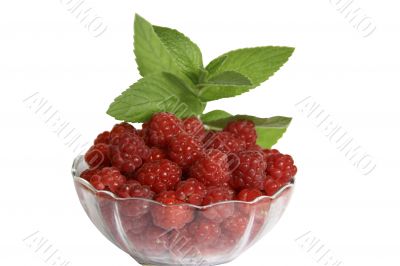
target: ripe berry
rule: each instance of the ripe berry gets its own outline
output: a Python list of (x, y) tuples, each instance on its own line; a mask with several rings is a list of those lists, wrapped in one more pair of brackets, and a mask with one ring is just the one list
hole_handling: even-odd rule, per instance
[(86, 153), (84, 158), (87, 164), (92, 168), (96, 168), (104, 166), (108, 166), (110, 165), (109, 152), (109, 145), (102, 143), (101, 143), (93, 145)]
[(196, 117), (190, 117), (183, 120), (183, 125), (186, 132), (187, 133), (192, 136), (201, 141), (205, 138), (206, 134), (206, 131), (202, 122)]
[(153, 146), (157, 146), (158, 147), (163, 148), (167, 146), (170, 139), (183, 131), (183, 125), (181, 120), (174, 115), (169, 113), (158, 113), (153, 115), (148, 125), (147, 132), (148, 143)]
[(89, 182), (90, 182), (90, 180), (93, 175), (98, 173), (101, 169), (99, 168), (89, 168), (91, 169), (87, 169), (83, 171), (80, 175), (80, 177), (84, 179)]
[(110, 140), (110, 132), (106, 131), (98, 135), (94, 142), (94, 144), (104, 143), (105, 144), (109, 144)]
[(125, 201), (121, 201), (118, 203), (120, 208), (120, 213), (125, 216), (132, 217), (139, 217), (149, 212), (150, 205), (151, 203), (147, 201), (138, 199), (132, 199), (134, 198), (153, 199), (155, 192), (151, 191), (149, 187), (143, 186), (135, 180), (129, 180), (126, 185), (122, 185), (118, 190), (116, 194), (123, 198), (132, 198)]
[(228, 132), (219, 132), (212, 134), (212, 135), (207, 142), (206, 145), (209, 148), (218, 149), (228, 154), (230, 153), (234, 153), (242, 151), (245, 149), (246, 145), (245, 141), (241, 139), (235, 137), (232, 133)]
[(189, 230), (193, 236), (196, 242), (197, 243), (205, 246), (209, 246), (215, 244), (218, 240), (221, 234), (221, 229), (218, 223), (215, 223), (207, 219), (201, 218), (194, 222), (189, 225)]
[(237, 200), (250, 202), (263, 195), (263, 194), (259, 189), (253, 188), (248, 188), (240, 191), (240, 192), (237, 196)]
[(123, 198), (127, 198), (131, 197), (130, 192), (135, 189), (136, 186), (141, 186), (141, 185), (138, 181), (134, 180), (129, 180), (124, 184), (119, 187), (116, 192), (117, 196)]
[(270, 156), (280, 154), (282, 154), (276, 149), (264, 149), (263, 151), (266, 161)]
[(195, 205), (201, 205), (205, 196), (206, 192), (206, 187), (200, 182), (196, 179), (195, 178), (191, 178), (184, 181), (179, 182), (176, 187), (176, 195), (179, 200)]
[(113, 138), (119, 137), (125, 134), (137, 134), (136, 129), (131, 125), (128, 123), (124, 122), (119, 124), (114, 125), (114, 126), (110, 133), (110, 140), (115, 139)]
[(202, 156), (204, 152), (203, 148), (202, 143), (193, 137), (185, 133), (181, 133), (171, 139), (168, 145), (168, 154), (170, 159), (184, 169), (186, 169)]
[(175, 188), (175, 186), (180, 180), (182, 172), (180, 167), (177, 164), (166, 159), (162, 159), (162, 160), (145, 163), (136, 173), (137, 180), (143, 185), (148, 185), (154, 192), (159, 193), (167, 190), (171, 190)]
[(169, 233), (164, 230), (158, 227), (154, 226), (150, 226), (141, 234), (140, 238), (141, 242), (135, 242), (141, 247), (142, 251), (149, 255), (153, 256), (162, 254), (163, 253), (168, 251), (169, 241), (168, 234)]
[(278, 182), (272, 178), (267, 176), (267, 180), (266, 178), (264, 185), (265, 194), (268, 196), (272, 196), (277, 192), (278, 192), (281, 187), (282, 187), (282, 184)]
[(121, 216), (121, 223), (124, 230), (127, 234), (128, 238), (129, 238), (133, 235), (139, 234), (143, 233), (151, 222), (151, 218), (150, 214), (146, 214), (135, 218), (129, 217)]
[(266, 160), (267, 164), (267, 170), (266, 168), (267, 175), (271, 176), (274, 180), (279, 180), (279, 183), (284, 184), (290, 182), (297, 172), (297, 168), (294, 164), (294, 162), (291, 156), (278, 153), (279, 154), (272, 154), (268, 156)]
[(105, 167), (91, 177), (90, 181), (91, 183), (96, 189), (101, 190), (110, 190), (110, 191), (115, 193), (119, 187), (126, 183), (126, 178), (116, 168), (112, 167)]
[(189, 174), (190, 178), (195, 178), (207, 186), (214, 186), (221, 185), (229, 181), (230, 175), (228, 161), (226, 154), (218, 150), (209, 150), (206, 154), (194, 163), (190, 169)]
[(142, 164), (144, 159), (149, 156), (149, 148), (145, 144), (143, 140), (138, 135), (125, 133), (121, 135), (114, 137), (111, 142), (110, 152), (111, 156), (112, 165), (116, 167), (123, 173), (129, 175), (133, 174), (137, 168), (139, 168)]
[(234, 134), (234, 136), (245, 141), (247, 147), (251, 146), (256, 144), (257, 136), (257, 135), (254, 122), (246, 120), (240, 120), (238, 121), (233, 121), (229, 123), (228, 124), (225, 128), (224, 131), (226, 131)]
[(236, 189), (239, 190), (246, 188), (256, 188), (262, 190), (264, 185), (265, 175), (265, 170), (266, 166), (263, 154), (259, 152), (255, 151), (244, 151), (237, 154), (235, 160), (239, 160), (238, 161), (237, 165), (232, 174), (232, 178), (230, 182), (231, 186)]
[(167, 206), (159, 205), (154, 203), (151, 209), (151, 213), (153, 218), (153, 223), (158, 226), (167, 230), (174, 229), (179, 229), (183, 228), (186, 224), (190, 223), (194, 218), (194, 214), (192, 208), (186, 205), (178, 205), (180, 204), (184, 204), (184, 202), (178, 199), (176, 195), (175, 191), (164, 191), (156, 196), (155, 200)]
[(151, 147), (150, 150), (148, 158), (145, 159), (145, 162), (149, 162), (156, 161), (167, 158), (167, 155), (165, 151), (161, 149), (156, 147)]
[[(221, 223), (225, 219), (233, 215), (234, 211), (234, 204), (216, 204), (218, 205), (208, 207), (203, 210), (202, 214), (204, 217), (217, 223)], [(226, 201), (232, 200), (232, 194), (228, 187), (222, 186), (217, 186), (215, 187), (210, 187), (207, 189), (207, 193), (203, 201), (203, 206), (204, 206), (221, 202)]]
[(246, 230), (249, 223), (249, 219), (247, 215), (243, 215), (239, 212), (236, 212), (234, 215), (226, 219), (222, 224), (222, 228), (227, 232), (233, 237), (236, 239), (243, 237), (245, 230)]

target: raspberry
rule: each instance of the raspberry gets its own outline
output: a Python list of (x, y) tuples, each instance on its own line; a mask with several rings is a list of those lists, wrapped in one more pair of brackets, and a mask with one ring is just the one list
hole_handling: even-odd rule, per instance
[(190, 169), (189, 174), (190, 178), (195, 178), (207, 186), (214, 186), (221, 185), (229, 181), (230, 177), (229, 167), (228, 162), (227, 156), (222, 152), (218, 150), (209, 150), (208, 153), (194, 163)]
[(127, 232), (127, 236), (129, 237), (132, 235), (141, 234), (147, 228), (151, 221), (151, 217), (148, 213), (147, 215), (143, 215), (139, 217), (132, 219), (131, 217), (127, 217), (121, 216), (121, 220), (122, 226), (125, 232)]
[(294, 164), (294, 162), (291, 156), (290, 155), (286, 155), (279, 153), (273, 152), (273, 154), (269, 154), (266, 159), (267, 165), (267, 170), (266, 168), (267, 175), (278, 181), (279, 183), (284, 184), (290, 182), (297, 172), (297, 168)]
[(187, 133), (197, 139), (201, 141), (205, 138), (206, 134), (207, 134), (203, 124), (197, 117), (190, 117), (183, 120), (183, 125), (186, 132)]
[(141, 186), (140, 184), (134, 183), (138, 181), (133, 181), (129, 180), (128, 182), (128, 186), (130, 182), (130, 188), (125, 188), (125, 185), (119, 188), (119, 193), (124, 193), (120, 197), (128, 196), (127, 198), (133, 197), (130, 199), (125, 201), (121, 201), (118, 203), (120, 208), (120, 213), (125, 216), (132, 217), (139, 217), (149, 212), (149, 210), (151, 203), (147, 201), (140, 199), (132, 199), (135, 198), (153, 199), (155, 192), (151, 191), (149, 187), (145, 186)]
[(232, 174), (232, 177), (230, 183), (233, 188), (240, 190), (246, 188), (256, 188), (262, 190), (264, 185), (265, 175), (265, 171), (266, 165), (264, 157), (262, 153), (255, 151), (245, 151), (238, 153), (236, 159), (238, 163)]
[(141, 186), (141, 185), (138, 181), (134, 180), (129, 180), (124, 184), (119, 187), (116, 191), (117, 196), (121, 197), (122, 198), (127, 198), (131, 197), (130, 192), (134, 190), (136, 186)]
[(203, 155), (204, 151), (203, 148), (202, 143), (193, 137), (185, 133), (181, 133), (170, 140), (168, 147), (168, 154), (170, 159), (181, 167), (186, 170), (190, 166)]
[(153, 223), (158, 226), (167, 230), (174, 229), (179, 229), (183, 228), (186, 224), (190, 223), (194, 218), (194, 213), (192, 209), (188, 206), (182, 205), (178, 205), (185, 203), (178, 199), (176, 195), (175, 191), (165, 191), (156, 196), (155, 200), (165, 205), (154, 204), (151, 209), (151, 213), (153, 218)]
[(131, 125), (128, 123), (124, 122), (119, 124), (114, 125), (114, 126), (110, 133), (110, 140), (115, 139), (113, 138), (119, 137), (127, 133), (130, 134), (137, 134), (136, 129)]
[(209, 148), (218, 149), (226, 153), (234, 153), (242, 151), (245, 149), (246, 144), (244, 140), (237, 138), (231, 133), (229, 132), (219, 132), (212, 134), (212, 135), (207, 142), (206, 145)]
[(98, 135), (94, 142), (94, 144), (101, 144), (99, 143), (109, 144), (110, 140), (110, 132), (106, 131)]
[(116, 168), (112, 167), (105, 167), (91, 177), (90, 181), (91, 183), (96, 189), (101, 190), (105, 190), (107, 189), (115, 193), (119, 187), (126, 183), (126, 178)]
[(247, 120), (241, 120), (237, 121), (233, 121), (228, 124), (225, 128), (224, 131), (230, 132), (234, 134), (234, 136), (245, 141), (247, 147), (251, 146), (256, 144), (257, 136), (257, 135), (254, 122)]
[(169, 241), (168, 234), (169, 233), (164, 230), (158, 227), (154, 226), (149, 226), (141, 235), (140, 240), (142, 241), (134, 243), (141, 246), (143, 251), (147, 254), (153, 256), (161, 254), (168, 251)]
[(133, 174), (135, 170), (141, 166), (143, 162), (143, 160), (149, 156), (149, 148), (145, 144), (143, 140), (138, 135), (126, 133), (121, 135), (114, 137), (111, 142), (110, 152), (111, 156), (112, 165), (116, 167), (123, 173), (129, 175)]
[(109, 145), (103, 143), (99, 143), (92, 146), (86, 153), (84, 157), (87, 164), (92, 168), (96, 168), (104, 166), (108, 166), (110, 165), (109, 152)]
[(215, 244), (218, 240), (221, 234), (221, 230), (220, 225), (209, 220), (203, 218), (199, 218), (194, 222), (189, 225), (189, 230), (194, 237), (195, 241), (199, 244), (206, 246), (209, 246)]
[[(233, 215), (234, 211), (234, 204), (219, 204), (217, 205), (208, 207), (202, 211), (202, 215), (206, 218), (213, 221), (213, 222), (220, 223), (225, 219)], [(232, 194), (228, 187), (220, 186), (210, 187), (207, 189), (207, 193), (203, 201), (203, 206), (221, 202), (226, 201), (232, 200)]]
[(159, 193), (168, 190), (174, 189), (176, 184), (180, 181), (181, 175), (182, 173), (180, 167), (176, 164), (166, 159), (162, 159), (162, 160), (150, 162), (145, 163), (136, 173), (137, 180), (143, 185), (148, 185), (154, 192)]
[(243, 189), (237, 196), (237, 200), (250, 202), (263, 195), (263, 194), (260, 190), (253, 188), (249, 189)]
[(196, 179), (195, 178), (191, 178), (184, 181), (182, 181), (177, 184), (176, 191), (177, 198), (182, 201), (195, 205), (201, 205), (206, 193), (206, 187), (200, 182)]
[(91, 169), (87, 169), (83, 171), (80, 175), (80, 177), (84, 179), (89, 182), (90, 182), (91, 177), (99, 172), (102, 169), (96, 168), (89, 168)]
[(151, 147), (153, 148), (150, 148), (149, 156), (148, 157), (145, 161), (146, 162), (158, 161), (159, 160), (168, 158), (167, 157), (167, 155), (165, 151), (161, 149), (156, 147)]
[(267, 178), (265, 181), (264, 186), (265, 194), (268, 196), (273, 196), (276, 192), (280, 191), (279, 190), (282, 186), (282, 184), (278, 182), (271, 177), (267, 176)]
[(236, 239), (237, 239), (241, 238), (246, 230), (249, 223), (249, 219), (248, 216), (242, 215), (239, 211), (232, 216), (226, 219), (222, 224), (222, 228), (230, 235)]
[(156, 146), (162, 148), (167, 146), (169, 140), (178, 134), (183, 131), (183, 125), (181, 121), (174, 115), (169, 113), (158, 113), (153, 115), (148, 125), (147, 132), (148, 143), (152, 146)]
[(264, 149), (263, 152), (266, 159), (267, 160), (270, 156), (280, 154), (280, 152), (276, 149)]

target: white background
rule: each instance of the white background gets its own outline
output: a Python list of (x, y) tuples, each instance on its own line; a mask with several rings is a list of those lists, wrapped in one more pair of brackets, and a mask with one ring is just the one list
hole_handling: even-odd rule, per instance
[[(133, 18), (135, 11), (155, 24), (176, 28), (185, 33), (201, 47), (206, 63), (226, 51), (238, 48), (265, 45), (284, 45), (297, 47), (294, 55), (278, 73), (259, 88), (239, 98), (223, 100), (209, 104), (208, 109), (224, 109), (232, 113), (243, 113), (261, 116), (284, 115), (293, 117), (294, 121), (277, 148), (294, 156), (299, 169), (296, 192), (286, 213), (274, 230), (230, 265), (272, 265), (277, 266), (300, 265), (325, 265), (316, 259), (323, 254), (309, 248), (300, 237), (306, 233), (319, 241), (319, 246), (344, 265), (399, 265), (400, 210), (399, 175), (399, 91), (400, 51), (398, 1), (354, 1), (352, 8), (358, 8), (370, 17), (377, 29), (369, 36), (355, 28), (331, 0), (279, 1), (174, 1), (124, 1), (102, 1), (86, 0), (84, 4), (99, 16), (107, 29), (99, 38), (69, 11), (67, 1), (3, 1), (0, 5), (0, 59), (1, 169), (0, 265), (23, 265), (42, 266), (51, 264), (24, 239), (35, 233), (59, 250), (58, 254), (72, 265), (136, 265), (133, 260), (106, 240), (89, 221), (77, 199), (70, 174), (71, 163), (76, 153), (64, 144), (65, 140), (55, 134), (52, 125), (45, 122), (44, 116), (30, 108), (24, 99), (36, 93), (45, 99), (62, 121), (66, 121), (82, 135), (81, 140), (90, 141), (99, 132), (109, 128), (115, 121), (104, 113), (112, 99), (139, 78), (132, 51)], [(347, 131), (377, 165), (371, 174), (365, 175), (346, 158), (317, 126), (315, 120), (306, 116), (295, 104), (309, 96), (320, 104), (325, 113)]]

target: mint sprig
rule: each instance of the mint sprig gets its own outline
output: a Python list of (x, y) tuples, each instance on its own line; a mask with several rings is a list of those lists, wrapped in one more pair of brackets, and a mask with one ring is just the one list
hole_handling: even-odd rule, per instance
[(282, 136), (290, 122), (290, 118), (283, 117), (261, 118), (250, 116), (233, 116), (226, 112), (218, 110), (203, 114), (207, 102), (239, 95), (255, 88), (268, 79), (285, 64), (294, 51), (291, 47), (268, 46), (235, 50), (222, 55), (213, 60), (205, 67), (199, 47), (186, 36), (177, 30), (159, 26), (155, 26), (140, 16), (136, 14), (134, 26), (134, 51), (139, 72), (143, 78), (131, 86), (113, 101), (108, 110), (107, 113), (117, 119), (132, 122), (146, 122), (155, 112), (171, 112), (182, 118), (192, 116), (199, 116), (210, 129), (221, 129), (230, 121), (240, 119), (248, 119), (254, 121), (259, 136), (258, 144), (265, 148), (271, 147)]

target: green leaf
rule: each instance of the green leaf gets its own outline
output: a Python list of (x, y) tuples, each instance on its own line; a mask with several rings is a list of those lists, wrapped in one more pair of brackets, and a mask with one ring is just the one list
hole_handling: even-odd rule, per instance
[(146, 76), (131, 86), (117, 98), (114, 101), (110, 106), (107, 113), (118, 120), (133, 122), (144, 122), (150, 119), (151, 115), (157, 112), (171, 112), (182, 118), (201, 114), (206, 106), (198, 99), (181, 79), (172, 74), (163, 72)]
[(172, 29), (165, 28), (154, 26), (140, 16), (136, 14), (134, 26), (134, 51), (136, 56), (136, 60), (140, 74), (144, 77), (155, 73), (164, 72), (169, 72), (187, 81), (196, 79), (199, 72), (202, 67), (202, 62), (201, 53), (198, 47), (185, 36), (177, 31)]
[(228, 123), (232, 121), (243, 120), (250, 120), (254, 122), (256, 126), (256, 130), (258, 135), (257, 144), (264, 148), (271, 148), (282, 136), (285, 132), (291, 121), (291, 118), (278, 116), (269, 118), (260, 118), (252, 116), (245, 115), (227, 116), (229, 117), (218, 118), (218, 114), (224, 111), (215, 111), (216, 115), (214, 116), (218, 119), (213, 120), (208, 117), (204, 123), (210, 128), (216, 130), (222, 130)]
[(208, 84), (223, 85), (232, 85), (236, 86), (245, 85), (252, 85), (252, 82), (245, 76), (235, 71), (226, 71), (215, 75), (208, 79), (206, 83)]
[(194, 82), (197, 82), (199, 77), (200, 71), (203, 67), (202, 55), (199, 47), (183, 34), (176, 30), (164, 27), (157, 26), (153, 26), (155, 32), (160, 39), (162, 43), (173, 57), (177, 65), (181, 70), (184, 73)]
[(221, 119), (233, 116), (231, 114), (225, 111), (221, 110), (215, 110), (210, 112), (209, 112), (205, 114), (201, 115), (201, 117), (200, 117), (204, 124), (205, 123), (210, 122)]
[(208, 85), (202, 88), (205, 91), (201, 93), (202, 99), (208, 101), (235, 96), (246, 92), (256, 87), (273, 75), (287, 61), (294, 51), (294, 48), (286, 47), (280, 47), (269, 46), (265, 47), (247, 48), (229, 52), (213, 60), (205, 69), (213, 76), (229, 71), (233, 71), (241, 74), (246, 77), (252, 82), (252, 86), (247, 85), (225, 86)]

